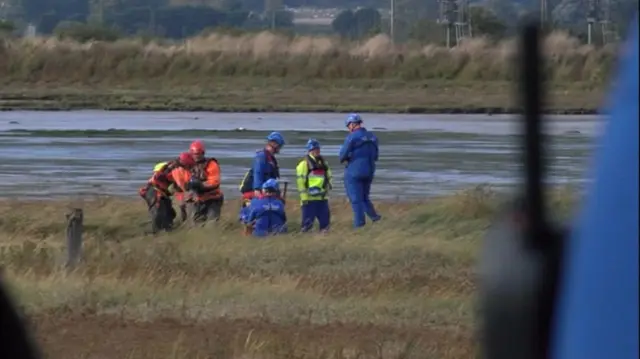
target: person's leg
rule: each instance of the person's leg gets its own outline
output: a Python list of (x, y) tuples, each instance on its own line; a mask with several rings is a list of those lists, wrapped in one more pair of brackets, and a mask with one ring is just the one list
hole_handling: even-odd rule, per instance
[(313, 202), (308, 201), (301, 206), (301, 232), (308, 232), (313, 226), (314, 219)]
[(206, 211), (207, 207), (201, 202), (193, 201), (188, 206), (189, 218), (192, 224), (200, 223), (206, 220)]
[(368, 178), (363, 181), (363, 198), (364, 196), (363, 203), (364, 209), (366, 213), (373, 222), (377, 221), (381, 219), (381, 217), (376, 211), (374, 206), (369, 197), (373, 178)]
[(173, 207), (173, 204), (171, 199), (167, 197), (163, 197), (161, 200), (161, 205), (163, 208), (162, 212), (164, 215), (164, 229), (168, 231), (173, 228), (174, 221), (177, 215), (176, 211)]
[(317, 201), (317, 207), (316, 211), (319, 224), (319, 231), (328, 231), (330, 224), (330, 212), (329, 203), (327, 199), (322, 201)]
[(353, 215), (353, 224), (354, 228), (361, 227), (365, 225), (365, 219), (363, 191), (362, 181), (357, 178), (345, 178), (345, 185), (347, 190), (347, 194), (351, 204)]
[(207, 201), (206, 203), (207, 209), (207, 220), (219, 221), (221, 214), (222, 207), (224, 203), (224, 199), (222, 196), (221, 198)]
[(185, 222), (187, 219), (187, 210), (186, 205), (185, 203), (181, 203), (179, 206), (180, 212), (180, 217), (182, 222)]
[(150, 186), (143, 192), (145, 202), (148, 208), (149, 217), (151, 222), (151, 233), (155, 234), (162, 229), (162, 220), (160, 210), (159, 203), (157, 203), (157, 190)]

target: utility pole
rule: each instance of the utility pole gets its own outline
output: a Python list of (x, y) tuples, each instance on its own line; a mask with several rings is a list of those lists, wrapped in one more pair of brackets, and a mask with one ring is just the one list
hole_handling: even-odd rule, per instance
[(265, 0), (265, 16), (269, 16), (271, 29), (274, 30), (276, 29), (276, 17), (277, 11), (281, 9), (282, 5), (282, 0)]
[(594, 25), (599, 22), (601, 29), (601, 44), (605, 45), (614, 39), (611, 38), (614, 33), (612, 27), (611, 13), (615, 5), (615, 0), (588, 0), (587, 19), (587, 43), (590, 45), (594, 43), (593, 35), (594, 33)]
[(393, 44), (394, 42), (395, 44), (395, 16), (396, 0), (390, 0), (390, 36)]
[(605, 45), (614, 39), (612, 38), (614, 34), (612, 27), (613, 24), (611, 15), (614, 5), (614, 0), (601, 0), (600, 5), (600, 10), (601, 16), (600, 20), (602, 35), (602, 44)]
[(468, 0), (457, 0), (455, 8), (456, 13), (457, 13), (455, 25), (456, 37), (456, 44), (460, 45), (463, 39), (470, 36), (470, 30), (469, 13)]
[(548, 23), (548, 0), (540, 0), (540, 27), (544, 32), (546, 29), (546, 27)]
[(445, 42), (447, 48), (451, 48), (451, 41), (452, 13), (452, 9), (455, 5), (455, 0), (438, 0), (439, 4), (439, 14), (438, 23), (443, 26), (444, 30)]
[(587, 19), (587, 42), (590, 46), (593, 42), (593, 27), (594, 23), (598, 22), (599, 16), (600, 0), (588, 0)]

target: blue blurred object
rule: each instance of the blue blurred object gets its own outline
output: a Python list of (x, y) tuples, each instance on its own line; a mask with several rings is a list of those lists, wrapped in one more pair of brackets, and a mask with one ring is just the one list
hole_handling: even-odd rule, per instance
[(601, 139), (593, 171), (594, 182), (588, 192), (574, 227), (574, 232), (569, 243), (556, 323), (557, 327), (553, 358), (561, 359), (637, 359), (639, 355), (639, 306), (638, 243), (639, 238), (638, 165), (638, 133), (639, 129), (638, 94), (638, 22), (637, 18), (621, 55), (619, 72), (609, 99), (610, 118), (606, 132)]

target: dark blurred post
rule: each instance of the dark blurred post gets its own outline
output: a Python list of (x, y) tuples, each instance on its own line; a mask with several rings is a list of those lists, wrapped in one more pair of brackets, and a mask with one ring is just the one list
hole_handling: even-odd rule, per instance
[(2, 359), (32, 359), (41, 358), (39, 354), (17, 311), (7, 292), (4, 281), (0, 273), (0, 351)]
[(76, 208), (71, 210), (71, 212), (66, 215), (67, 224), (66, 228), (67, 250), (67, 258), (65, 267), (69, 269), (74, 269), (80, 258), (82, 249), (83, 221), (83, 213), (82, 209)]
[(544, 192), (543, 149), (544, 139), (542, 127), (543, 60), (541, 54), (539, 21), (532, 21), (523, 28), (518, 59), (520, 65), (524, 129), (523, 158), (525, 165), (524, 190), (504, 211), (487, 233), (482, 253), (480, 271), (481, 281), (480, 288), (481, 298), (483, 351), (485, 359), (549, 359), (550, 335), (558, 282), (563, 242), (563, 232), (551, 225), (545, 213)]

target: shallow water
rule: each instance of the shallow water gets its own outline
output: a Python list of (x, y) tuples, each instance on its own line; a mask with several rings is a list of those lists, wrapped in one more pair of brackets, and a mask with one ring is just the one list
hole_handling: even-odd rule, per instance
[[(0, 184), (3, 197), (47, 197), (102, 194), (133, 195), (149, 176), (155, 163), (172, 158), (186, 149), (193, 139), (204, 139), (209, 153), (221, 162), (224, 186), (228, 197), (236, 196), (238, 183), (250, 164), (252, 155), (263, 145), (265, 136), (272, 130), (282, 131), (288, 143), (279, 156), (284, 178), (293, 181), (296, 161), (305, 154), (304, 145), (309, 137), (319, 139), (334, 171), (336, 194), (342, 195), (342, 168), (337, 161), (337, 152), (346, 134), (343, 124), (344, 114), (323, 114), (183, 113), (75, 111), (71, 112), (0, 112)], [(365, 115), (366, 126), (377, 133), (381, 144), (381, 155), (372, 195), (379, 198), (401, 197), (406, 198), (439, 195), (481, 183), (507, 188), (519, 180), (518, 125), (514, 116), (447, 115), (372, 115)], [(600, 123), (596, 116), (551, 116), (547, 131), (551, 136), (550, 181), (555, 184), (582, 184), (586, 182), (585, 170)]]

